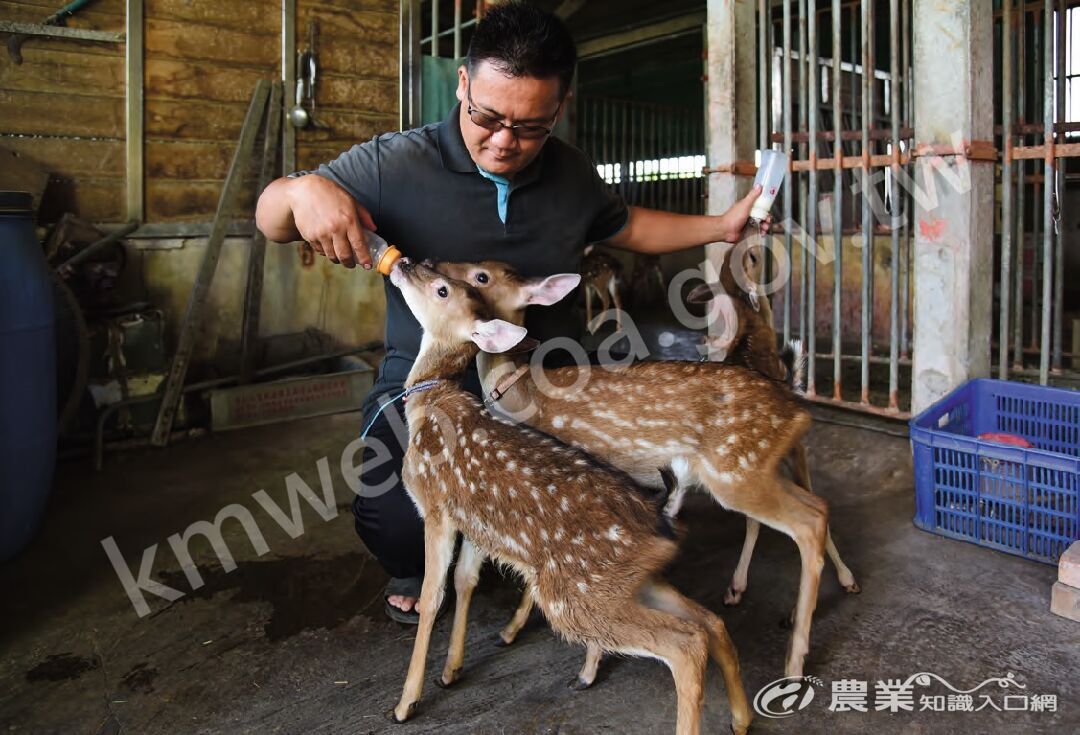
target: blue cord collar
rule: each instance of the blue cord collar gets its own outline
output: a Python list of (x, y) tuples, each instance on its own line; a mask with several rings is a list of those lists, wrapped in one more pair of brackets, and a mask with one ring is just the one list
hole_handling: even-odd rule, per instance
[(397, 394), (390, 399), (382, 403), (371, 420), (360, 435), (361, 440), (365, 439), (368, 433), (378, 418), (388, 406), (400, 399), (407, 400), (409, 396), (429, 390), (434, 387), (442, 381), (443, 379), (435, 378), (422, 381)]

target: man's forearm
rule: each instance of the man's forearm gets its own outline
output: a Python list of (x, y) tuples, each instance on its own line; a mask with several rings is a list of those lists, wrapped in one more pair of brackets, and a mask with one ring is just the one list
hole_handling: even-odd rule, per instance
[(609, 244), (632, 251), (653, 254), (664, 254), (721, 240), (725, 229), (721, 217), (702, 215), (687, 215), (631, 206), (629, 220), (626, 227)]
[(296, 227), (291, 206), (288, 199), (288, 188), (296, 183), (296, 179), (279, 178), (268, 185), (258, 199), (255, 219), (257, 228), (270, 240), (276, 242), (291, 242), (302, 239)]

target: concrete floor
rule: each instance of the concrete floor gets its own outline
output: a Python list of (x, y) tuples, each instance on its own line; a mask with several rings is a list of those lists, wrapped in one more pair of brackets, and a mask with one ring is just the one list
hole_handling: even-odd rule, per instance
[[(0, 582), (8, 592), (0, 603), (0, 731), (15, 733), (595, 733), (666, 733), (675, 727), (675, 694), (669, 672), (654, 660), (607, 660), (592, 691), (574, 692), (566, 687), (584, 652), (559, 642), (538, 619), (512, 648), (497, 648), (491, 640), (518, 598), (515, 586), (487, 567), (474, 606), (464, 680), (452, 691), (427, 686), (414, 721), (397, 727), (384, 718), (399, 696), (413, 633), (383, 617), (380, 590), (386, 579), (353, 535), (347, 488), (338, 470), (341, 450), (357, 433), (358, 417), (352, 414), (204, 437), (166, 450), (111, 456), (100, 475), (81, 462), (63, 465), (41, 536), (23, 556), (0, 569)], [(811, 705), (788, 720), (756, 719), (752, 732), (1014, 733), (1079, 731), (1080, 626), (1048, 613), (1053, 568), (923, 533), (912, 526), (912, 480), (907, 439), (818, 421), (809, 436), (815, 489), (830, 501), (836, 541), (864, 591), (855, 597), (842, 592), (829, 566), (825, 569), (806, 671), (825, 680)], [(793, 603), (798, 575), (794, 544), (773, 531), (763, 531), (743, 605), (726, 610), (721, 598), (742, 542), (743, 520), (698, 495), (683, 510), (688, 536), (669, 577), (685, 592), (723, 615), (738, 649), (749, 695), (781, 675), (787, 632), (778, 625)], [(1058, 713), (833, 713), (828, 710), (831, 681), (847, 679), (903, 679), (923, 671), (936, 673), (961, 690), (1011, 672), (1033, 692), (1058, 695)], [(208, 544), (193, 548), (207, 585), (192, 593), (165, 539), (234, 502), (249, 508), (271, 550), (258, 558), (237, 522), (227, 522), (225, 537), (239, 568), (225, 574)], [(306, 509), (307, 532), (294, 540), (286, 536), (250, 496), (262, 488), (283, 504), (286, 476), (296, 471), (317, 489), (317, 460), (329, 456), (339, 514), (328, 523)], [(130, 565), (136, 568), (143, 548), (156, 544), (155, 578), (190, 593), (173, 604), (151, 597), (152, 615), (138, 618), (99, 542), (112, 535)], [(710, 667), (703, 732), (728, 732), (729, 712), (718, 669)], [(427, 680), (440, 669), (451, 621), (438, 622)]]

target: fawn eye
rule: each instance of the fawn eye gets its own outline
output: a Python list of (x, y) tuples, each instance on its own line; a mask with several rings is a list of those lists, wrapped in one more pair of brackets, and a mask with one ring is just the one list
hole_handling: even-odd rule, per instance
[(448, 289), (445, 285), (438, 287), (437, 293), (439, 297), (444, 299), (448, 297)]
[(478, 283), (484, 284), (488, 283), (489, 279), (488, 274), (481, 272), (476, 275), (476, 279)]

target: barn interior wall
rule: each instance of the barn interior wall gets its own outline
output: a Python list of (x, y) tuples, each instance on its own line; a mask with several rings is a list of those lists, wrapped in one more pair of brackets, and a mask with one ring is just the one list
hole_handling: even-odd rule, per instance
[[(212, 219), (256, 80), (280, 77), (281, 4), (275, 0), (215, 3), (180, 0), (145, 0), (145, 222), (156, 225)], [(0, 56), (0, 145), (43, 166), (51, 175), (38, 223), (48, 226), (67, 211), (95, 224), (125, 221), (124, 45), (32, 38), (23, 47), (24, 62), (17, 66), (6, 53)], [(307, 46), (309, 20), (318, 22), (318, 117), (329, 128), (297, 131), (297, 167), (311, 168), (379, 132), (396, 129), (398, 102), (398, 2), (394, 0), (297, 0), (296, 48)], [(380, 277), (328, 265), (321, 258), (312, 266), (303, 266), (298, 247), (268, 244), (261, 328), (264, 338), (317, 326), (345, 345), (381, 338), (384, 310)], [(180, 323), (206, 239), (130, 239), (128, 265), (121, 283), (121, 298), (145, 300), (164, 310), (173, 329)], [(227, 239), (211, 294), (212, 313), (196, 353), (196, 361), (215, 359), (217, 347), (239, 338), (247, 246), (245, 237)], [(124, 30), (124, 0), (99, 0), (70, 18), (69, 26), (100, 30)], [(57, 9), (53, 0), (0, 0), (0, 18), (37, 24)], [(240, 197), (237, 217), (251, 218), (256, 196), (255, 168), (251, 166)], [(288, 105), (295, 91), (285, 91)]]

